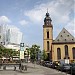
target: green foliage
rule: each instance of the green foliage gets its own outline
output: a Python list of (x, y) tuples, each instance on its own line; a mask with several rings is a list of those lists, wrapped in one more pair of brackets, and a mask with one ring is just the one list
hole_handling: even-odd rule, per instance
[(26, 48), (28, 57), (29, 57), (30, 51), (30, 49), (28, 48)]
[(16, 51), (11, 50), (13, 49), (3, 48), (5, 47), (0, 46), (0, 58), (5, 57), (9, 57), (16, 56), (16, 55), (20, 53)]
[(48, 56), (46, 52), (44, 51), (46, 50), (43, 50), (42, 59), (45, 60), (49, 57)]
[(38, 60), (38, 53), (40, 49), (40, 46), (36, 45), (32, 45), (32, 47), (30, 49), (30, 56), (31, 60), (36, 61), (37, 58)]

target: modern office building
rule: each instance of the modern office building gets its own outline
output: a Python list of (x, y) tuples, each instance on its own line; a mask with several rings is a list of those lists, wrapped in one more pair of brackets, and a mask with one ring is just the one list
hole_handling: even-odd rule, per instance
[(0, 25), (0, 44), (4, 45), (6, 48), (18, 49), (19, 48), (20, 50), (20, 46), (19, 46), (22, 40), (22, 32), (19, 32), (21, 31), (17, 28), (13, 26), (13, 27), (9, 25)]
[(0, 25), (0, 44), (4, 45), (5, 44), (6, 36), (6, 25), (4, 24), (2, 25)]
[(14, 27), (10, 28), (8, 28), (6, 37), (7, 37), (6, 41), (9, 43), (11, 43), (20, 44), (22, 40), (22, 32), (18, 31), (20, 30)]
[(52, 21), (50, 17), (48, 12), (47, 11), (46, 16), (44, 20), (43, 31), (43, 48), (48, 55), (48, 59), (46, 60), (58, 61), (56, 60), (65, 59), (74, 60), (75, 58), (75, 40), (74, 36), (72, 36), (64, 27), (62, 30), (56, 38), (54, 41), (53, 36), (53, 25), (51, 23)]

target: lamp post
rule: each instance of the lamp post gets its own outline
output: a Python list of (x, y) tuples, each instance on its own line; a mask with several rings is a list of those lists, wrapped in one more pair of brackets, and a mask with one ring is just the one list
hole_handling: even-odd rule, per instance
[(24, 43), (20, 43), (20, 60), (24, 60)]

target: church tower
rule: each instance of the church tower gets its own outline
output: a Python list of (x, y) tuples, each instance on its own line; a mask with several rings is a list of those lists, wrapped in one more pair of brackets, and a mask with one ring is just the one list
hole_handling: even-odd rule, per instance
[(46, 60), (51, 60), (52, 58), (52, 47), (53, 35), (53, 25), (51, 23), (52, 21), (48, 12), (47, 10), (46, 16), (44, 20), (43, 31), (43, 50), (45, 50), (45, 51), (48, 55), (48, 59)]

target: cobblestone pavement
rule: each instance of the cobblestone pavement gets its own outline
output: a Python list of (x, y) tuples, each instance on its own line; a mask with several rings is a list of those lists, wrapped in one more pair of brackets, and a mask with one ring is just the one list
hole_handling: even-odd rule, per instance
[(15, 71), (14, 72), (12, 68), (11, 71), (8, 67), (7, 70), (3, 71), (4, 70), (0, 70), (0, 75), (70, 75), (68, 74), (64, 74), (66, 73), (62, 72), (49, 68), (38, 65), (35, 65), (31, 63), (29, 63), (27, 64), (28, 68), (27, 71), (22, 71), (21, 73), (17, 67), (17, 70)]

